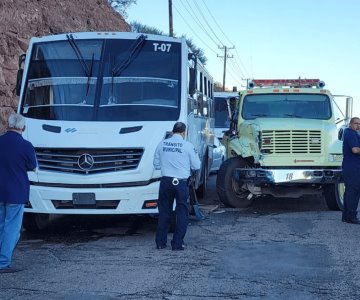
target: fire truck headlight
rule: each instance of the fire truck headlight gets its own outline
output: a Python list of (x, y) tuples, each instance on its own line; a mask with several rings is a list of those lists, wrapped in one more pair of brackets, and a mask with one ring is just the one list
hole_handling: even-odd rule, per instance
[(343, 158), (343, 155), (341, 154), (329, 154), (328, 159), (329, 162), (342, 162)]

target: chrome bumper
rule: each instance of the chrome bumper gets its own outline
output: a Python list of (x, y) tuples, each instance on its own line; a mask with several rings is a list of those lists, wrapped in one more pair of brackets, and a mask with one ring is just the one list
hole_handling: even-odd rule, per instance
[(263, 184), (267, 183), (274, 184), (291, 184), (314, 183), (328, 184), (333, 183), (337, 183), (342, 182), (342, 169), (268, 169), (256, 168), (252, 169), (238, 168), (235, 174), (236, 180), (245, 183)]

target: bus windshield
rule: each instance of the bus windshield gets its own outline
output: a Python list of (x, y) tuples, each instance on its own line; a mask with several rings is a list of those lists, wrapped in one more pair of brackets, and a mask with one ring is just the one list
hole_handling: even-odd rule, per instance
[(38, 43), (33, 46), (26, 82), (26, 86), (21, 107), (23, 115), (30, 118), (50, 120), (93, 121), (154, 121), (177, 120), (180, 112), (181, 44), (177, 43), (158, 41), (149, 41), (144, 39), (99, 39), (79, 40), (68, 38), (68, 40)]
[(315, 119), (328, 120), (331, 116), (331, 108), (329, 96), (322, 94), (254, 94), (245, 96), (242, 107), (242, 116), (245, 120), (259, 118), (294, 118)]

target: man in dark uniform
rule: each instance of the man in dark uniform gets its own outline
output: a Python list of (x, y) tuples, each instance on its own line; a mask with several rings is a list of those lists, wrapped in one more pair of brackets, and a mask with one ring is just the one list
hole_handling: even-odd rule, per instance
[(8, 120), (8, 130), (4, 135), (0, 136), (0, 273), (11, 273), (19, 270), (11, 267), (12, 255), (14, 249), (20, 237), (20, 231), (23, 217), (24, 205), (29, 199), (29, 182), (27, 172), (33, 170), (37, 167), (37, 163), (34, 149), (31, 143), (22, 138), (22, 133), (25, 128), (25, 118), (21, 115), (13, 113)]
[(173, 128), (173, 136), (160, 142), (156, 149), (153, 162), (155, 169), (160, 169), (162, 177), (160, 183), (158, 205), (159, 215), (158, 224), (155, 241), (158, 249), (162, 249), (166, 247), (167, 241), (167, 236), (172, 214), (174, 199), (176, 199), (176, 228), (171, 242), (172, 250), (184, 250), (184, 238), (186, 233), (188, 222), (188, 206), (187, 202), (189, 195), (187, 180), (190, 176), (192, 170), (199, 170), (201, 165), (199, 157), (191, 143), (184, 140), (186, 133), (186, 125), (181, 122), (176, 122)]
[(357, 117), (355, 117), (350, 120), (349, 126), (350, 127), (344, 130), (343, 143), (343, 158), (342, 169), (345, 186), (344, 203), (344, 207), (341, 221), (354, 224), (360, 224), (360, 221), (357, 217), (357, 209), (359, 201), (360, 195), (360, 138), (359, 134), (360, 128), (360, 119)]

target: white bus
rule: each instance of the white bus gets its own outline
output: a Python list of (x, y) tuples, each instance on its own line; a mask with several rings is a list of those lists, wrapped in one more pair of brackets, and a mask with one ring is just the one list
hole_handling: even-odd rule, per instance
[(230, 126), (230, 119), (231, 113), (229, 110), (229, 102), (231, 98), (239, 99), (239, 93), (237, 92), (214, 92), (215, 122), (215, 136), (221, 141), (225, 131), (229, 130)]
[(34, 145), (39, 166), (36, 172), (29, 172), (30, 186), (30, 200), (25, 209), (24, 226), (28, 229), (38, 230), (46, 227), (50, 214), (157, 214), (157, 203), (160, 172), (154, 170), (152, 162), (156, 146), (171, 130), (176, 121), (183, 121), (188, 127), (187, 139), (194, 144), (202, 161), (202, 168), (195, 183), (200, 197), (205, 195), (207, 177), (211, 166), (214, 134), (213, 79), (189, 50), (184, 38), (180, 39), (162, 36), (123, 32), (83, 32), (79, 33), (55, 35), (31, 39), (26, 55), (20, 56), (17, 89), (19, 100), (18, 112), (26, 117), (26, 130), (23, 136)]

